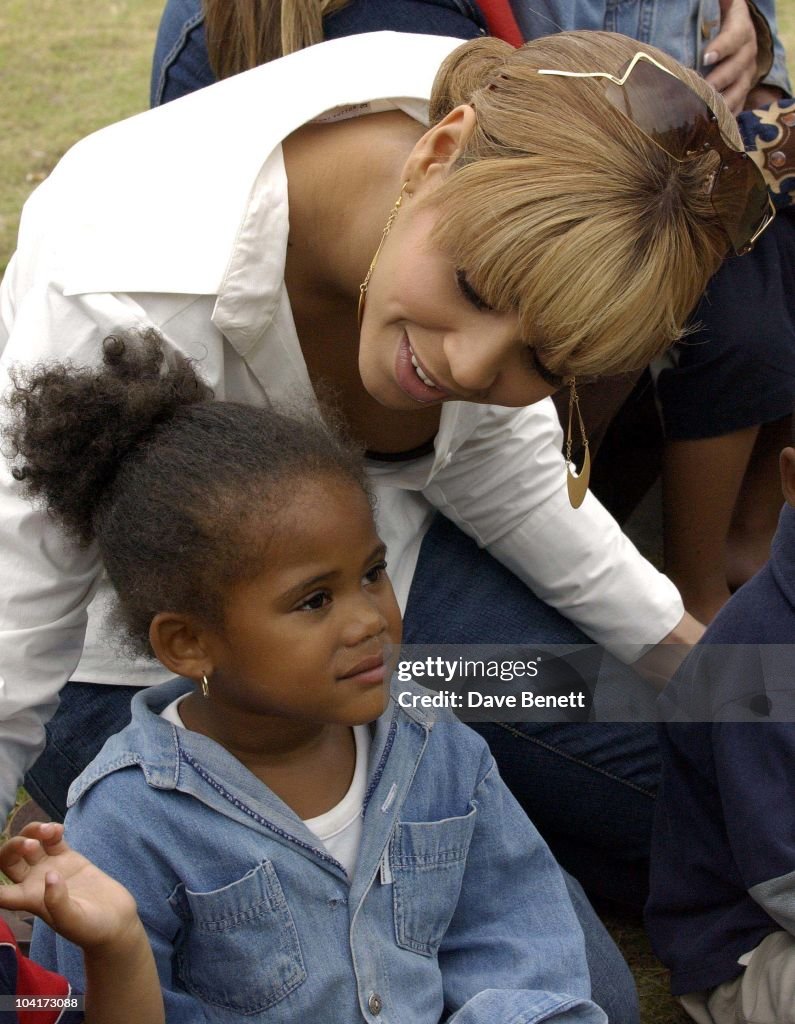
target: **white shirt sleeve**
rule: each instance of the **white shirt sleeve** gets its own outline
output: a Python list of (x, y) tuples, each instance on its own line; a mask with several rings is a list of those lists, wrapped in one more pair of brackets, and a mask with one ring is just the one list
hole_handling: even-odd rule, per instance
[(438, 471), (423, 491), (430, 501), (529, 585), (534, 592), (622, 660), (635, 660), (646, 648), (659, 642), (675, 627), (685, 611), (676, 587), (641, 555), (610, 514), (590, 492), (579, 510), (570, 507), (565, 480), (566, 467), (561, 453), (562, 432), (551, 398), (521, 410), (481, 406), (476, 424), (456, 448), (454, 440)]
[[(4, 458), (0, 459), (0, 739), (0, 816), (10, 809), (25, 771), (35, 760), (44, 745), (43, 726), (57, 708), (59, 692), (74, 671), (82, 653), (87, 621), (87, 607), (97, 588), (101, 572), (95, 544), (84, 549), (69, 539), (44, 509), (23, 498), (19, 483), (12, 478), (10, 463)], [(69, 359), (79, 366), (98, 363), (102, 339), (113, 330), (137, 322), (132, 304), (111, 295), (63, 297), (58, 286), (27, 281), (17, 260), (0, 288), (0, 343), (4, 342), (0, 363), (0, 394), (7, 395), (12, 387), (10, 373), (14, 366)], [(0, 420), (8, 422), (8, 410), (3, 407)]]
[[(68, 540), (46, 512), (20, 496), (19, 484), (12, 477), (7, 459), (0, 460), (0, 665), (0, 814), (8, 813), (23, 775), (38, 756), (44, 744), (44, 724), (57, 708), (57, 695), (76, 668), (83, 646), (87, 619), (86, 608), (99, 580), (99, 566), (95, 548), (82, 549)], [(3, 280), (0, 339), (7, 339), (0, 360), (0, 393), (6, 395), (11, 388), (9, 372), (13, 366), (58, 358), (72, 358), (80, 362), (94, 362), (99, 350), (96, 325), (80, 313), (79, 302), (73, 306), (71, 315), (50, 316), (54, 291), (32, 288), (25, 297), (11, 296), (11, 278)], [(57, 323), (57, 339), (51, 338), (50, 324)], [(3, 408), (2, 421), (7, 423), (8, 411)], [(63, 342), (55, 353), (56, 340)]]

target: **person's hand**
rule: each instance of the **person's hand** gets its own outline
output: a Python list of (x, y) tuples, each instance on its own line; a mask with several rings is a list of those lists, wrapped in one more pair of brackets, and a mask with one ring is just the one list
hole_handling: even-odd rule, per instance
[(706, 80), (721, 94), (735, 116), (743, 110), (747, 96), (757, 77), (757, 41), (756, 32), (745, 0), (720, 0), (721, 14), (721, 26), (719, 34), (708, 43), (703, 59), (704, 68), (713, 68), (706, 75)]
[(633, 667), (656, 688), (660, 690), (667, 684), (691, 649), (703, 635), (705, 627), (686, 611), (676, 627), (658, 644), (634, 663)]
[(11, 839), (0, 848), (0, 869), (14, 884), (0, 887), (0, 906), (12, 910), (25, 910), (38, 916), (65, 938), (86, 950), (122, 947), (126, 941), (137, 941), (140, 924), (134, 899), (126, 889), (69, 846), (63, 838), (63, 825), (35, 822), (27, 825), (18, 836)]
[(86, 981), (86, 1024), (164, 1024), (165, 1017), (162, 994), (152, 951), (138, 914), (135, 901), (127, 889), (70, 847), (63, 837), (63, 825), (33, 822), (0, 848), (0, 869), (14, 884), (0, 887), (0, 908), (33, 912), (65, 938), (83, 949)]

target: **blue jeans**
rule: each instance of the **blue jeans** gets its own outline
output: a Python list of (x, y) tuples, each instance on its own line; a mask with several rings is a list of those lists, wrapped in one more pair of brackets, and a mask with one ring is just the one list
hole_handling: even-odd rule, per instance
[[(647, 873), (654, 799), (659, 780), (660, 764), (655, 725), (644, 722), (563, 723), (497, 722), (472, 725), (488, 742), (504, 779), (563, 866), (582, 882), (589, 894), (642, 908), (647, 894)], [(408, 644), (582, 644), (590, 641), (575, 625), (540, 600), (518, 579), (441, 515), (437, 515), (424, 541), (406, 609), (403, 640)]]
[[(326, 17), (323, 23), (325, 39), (332, 39), (353, 34), (383, 30), (443, 35), (465, 39), (485, 34), (486, 24), (476, 3), (466, 0), (353, 0), (345, 8)], [(211, 84), (216, 80), (208, 61), (201, 0), (167, 0), (159, 26), (153, 60), (150, 91), (150, 106), (156, 106)]]
[(46, 747), (23, 780), (26, 790), (54, 821), (62, 821), (66, 812), (67, 793), (72, 782), (97, 755), (107, 739), (125, 727), (131, 721), (130, 702), (140, 687), (71, 682), (61, 691), (58, 710), (46, 726)]

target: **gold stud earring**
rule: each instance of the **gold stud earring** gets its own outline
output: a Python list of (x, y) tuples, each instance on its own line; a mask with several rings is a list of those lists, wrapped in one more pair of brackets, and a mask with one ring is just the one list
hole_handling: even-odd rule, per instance
[(389, 215), (379, 243), (364, 280), (361, 284), (358, 305), (358, 325), (361, 329), (364, 314), (366, 295), (369, 282), (386, 239), (396, 218), (404, 197), (407, 192), (409, 182), (407, 181), (402, 185), (400, 193)]
[(206, 674), (202, 674), (201, 681), (201, 691), (204, 698), (209, 698), (209, 683)]
[[(579, 398), (576, 387), (576, 377), (571, 377), (569, 381), (570, 392), (568, 426), (565, 457), (567, 480), (567, 489), (571, 506), (576, 509), (580, 507), (584, 500), (588, 487), (591, 470), (589, 447), (579, 403)], [(584, 450), (584, 456), (581, 470), (577, 474), (572, 458), (572, 434), (573, 416), (576, 409), (582, 443)]]

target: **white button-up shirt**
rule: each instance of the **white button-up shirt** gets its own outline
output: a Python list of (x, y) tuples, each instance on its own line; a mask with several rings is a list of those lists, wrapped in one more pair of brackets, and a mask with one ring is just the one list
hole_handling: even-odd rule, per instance
[[(30, 198), (23, 213), (18, 248), (0, 289), (0, 387), (6, 391), (10, 366), (65, 358), (79, 365), (99, 363), (102, 339), (116, 329), (155, 326), (168, 346), (196, 360), (216, 397), (261, 405), (301, 396), (315, 402), (283, 279), (289, 226), (288, 192), (280, 142), (297, 127), (320, 116), (330, 119), (398, 108), (427, 124), (427, 100), (438, 65), (461, 40), (377, 32), (341, 39), (302, 51), (102, 130), (76, 145)], [(561, 430), (550, 399), (523, 409), (446, 402), (433, 454), (413, 461), (369, 466), (379, 498), (378, 526), (389, 550), (394, 587), (404, 607), (423, 535), (435, 507), (441, 510), (593, 638), (628, 659), (668, 634), (684, 612), (674, 585), (644, 560), (592, 494), (576, 512), (567, 499)], [(0, 812), (8, 807), (24, 770), (33, 762), (43, 744), (43, 723), (53, 712), (65, 680), (142, 685), (168, 677), (160, 666), (122, 661), (101, 631), (102, 611), (108, 595), (94, 546), (80, 550), (43, 511), (22, 499), (5, 463), (0, 478)]]

